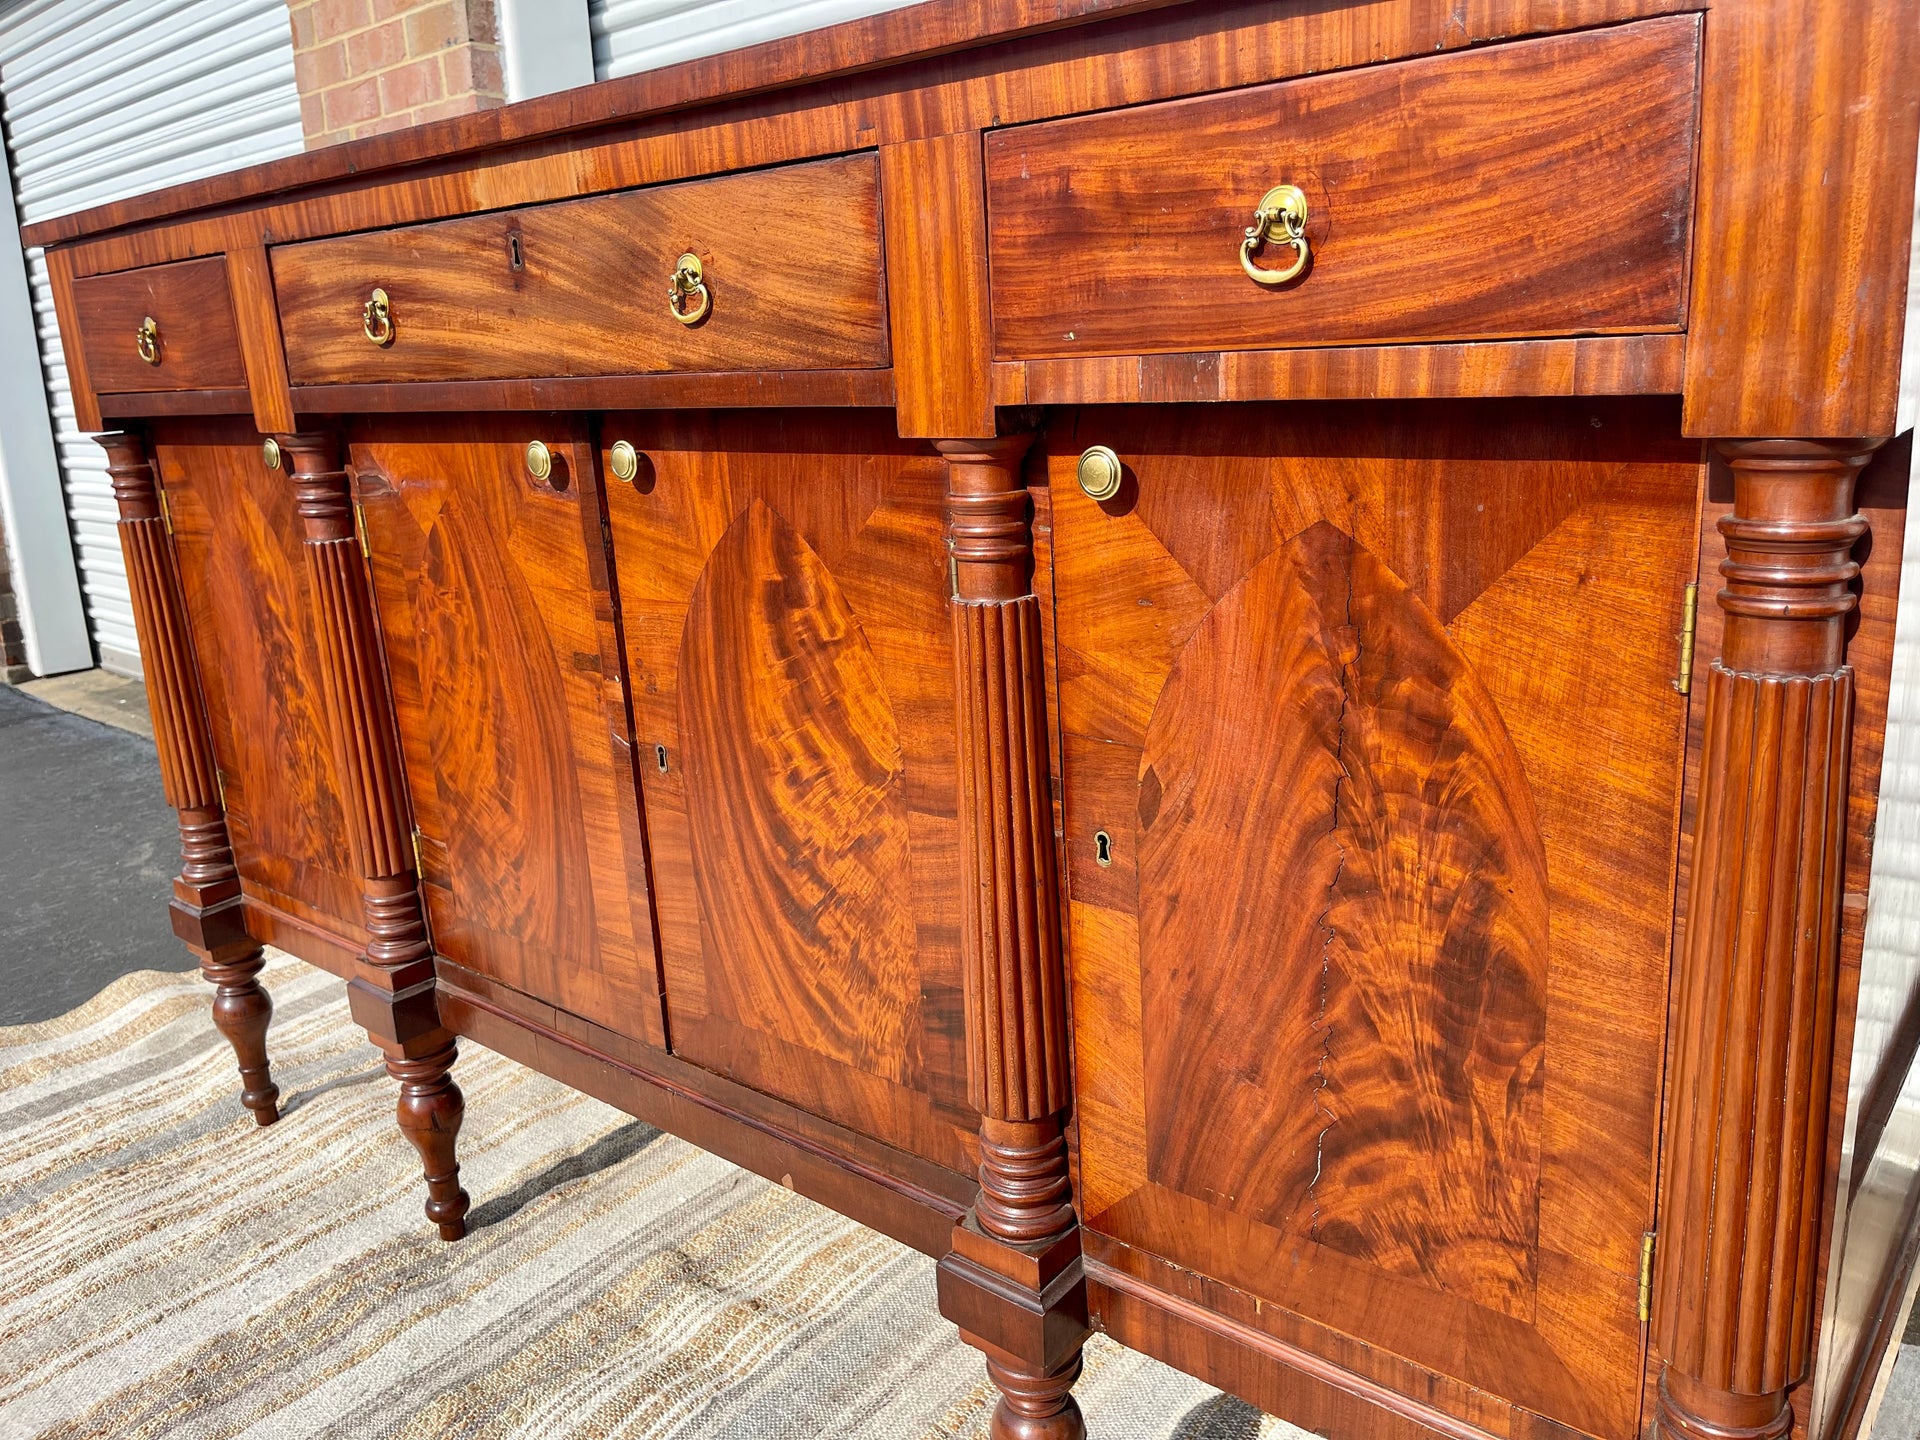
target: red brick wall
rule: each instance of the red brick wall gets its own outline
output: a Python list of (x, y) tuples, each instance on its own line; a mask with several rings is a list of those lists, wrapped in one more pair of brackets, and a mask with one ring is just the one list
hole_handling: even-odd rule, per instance
[(492, 0), (288, 0), (307, 149), (503, 104), (505, 91), (498, 28)]

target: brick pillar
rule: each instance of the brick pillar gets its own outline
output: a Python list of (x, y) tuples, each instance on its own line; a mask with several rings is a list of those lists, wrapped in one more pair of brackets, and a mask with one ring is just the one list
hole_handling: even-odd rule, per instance
[(308, 149), (504, 104), (505, 88), (494, 0), (289, 0), (304, 137)]

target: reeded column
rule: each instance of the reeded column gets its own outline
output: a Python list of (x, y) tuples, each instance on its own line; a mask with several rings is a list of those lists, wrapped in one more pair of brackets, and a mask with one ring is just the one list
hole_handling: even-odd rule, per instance
[(1085, 1428), (1071, 1393), (1087, 1328), (1084, 1283), (1062, 1123), (1069, 1102), (1064, 978), (1048, 755), (1039, 599), (1031, 592), (1030, 503), (1019, 472), (1029, 436), (939, 443), (948, 475), (949, 537), (955, 564), (954, 632), (963, 888), (963, 951), (971, 1100), (981, 1114), (980, 1197), (940, 1267), (941, 1309), (987, 1357), (989, 1373), (1002, 1393), (992, 1432), (1005, 1440), (1081, 1440)]
[(278, 1091), (270, 1077), (266, 1040), (272, 1012), (271, 1000), (257, 978), (264, 964), (261, 947), (246, 930), (240, 884), (231, 849), (208, 724), (193, 653), (184, 600), (152, 463), (141, 435), (115, 433), (95, 436), (105, 450), (119, 514), (118, 531), (128, 577), (165, 797), (178, 816), (184, 858), (171, 905), (173, 929), (198, 958), (203, 976), (215, 986), (214, 1022), (236, 1052), (243, 1086), (241, 1101), (262, 1127), (278, 1120)]
[(415, 867), (399, 737), (379, 649), (371, 586), (355, 527), (350, 489), (335, 437), (327, 432), (277, 436), (281, 459), (293, 485), (302, 526), (326, 706), (353, 861), (362, 881), (364, 915), (370, 939), (358, 973), (348, 986), (351, 1013), (385, 1054), (388, 1071), (401, 1084), (397, 1123), (421, 1155), (429, 1192), (425, 1211), (446, 1241), (463, 1237), (469, 1198), (459, 1185), (455, 1149), (464, 1100), (450, 1073), (457, 1054), (454, 1038), (440, 1023), (434, 991), (434, 963)]
[(1681, 953), (1674, 1070), (1667, 1100), (1652, 1339), (1664, 1362), (1659, 1415), (1664, 1434), (1689, 1440), (1774, 1440), (1792, 1429), (1788, 1392), (1808, 1371), (1833, 1046), (1854, 679), (1845, 662), (1845, 621), (1854, 604), (1852, 548), (1868, 528), (1853, 506), (1854, 481), (1877, 441), (1723, 441), (1735, 483), (1734, 511), (1719, 522), (1728, 550), (1718, 602), (1725, 614), (1723, 653), (1707, 669), (1705, 724), (1686, 929)]

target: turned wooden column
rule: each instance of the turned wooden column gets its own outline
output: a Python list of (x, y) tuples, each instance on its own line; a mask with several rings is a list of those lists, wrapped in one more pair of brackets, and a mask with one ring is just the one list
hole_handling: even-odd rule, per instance
[(242, 1080), (242, 1102), (262, 1127), (278, 1120), (278, 1088), (271, 1082), (266, 1042), (273, 1004), (257, 978), (264, 964), (261, 947), (247, 931), (241, 889), (228, 834), (211, 737), (186, 618), (185, 605), (153, 465), (141, 435), (114, 432), (94, 437), (104, 448), (119, 515), (117, 527), (131, 593), (145, 682), (166, 800), (177, 813), (182, 845), (182, 865), (170, 907), (174, 931), (195, 954), (204, 977), (215, 986), (214, 1022), (235, 1051)]
[(389, 1073), (399, 1082), (398, 1124), (421, 1155), (429, 1193), (425, 1212), (448, 1241), (463, 1237), (469, 1198), (459, 1185), (455, 1148), (464, 1100), (450, 1073), (457, 1054), (454, 1038), (440, 1023), (435, 995), (433, 954), (420, 895), (398, 733), (378, 643), (370, 578), (356, 531), (349, 481), (333, 434), (303, 433), (277, 437), (282, 465), (292, 481), (302, 526), (327, 715), (353, 862), (360, 876), (369, 943), (348, 989), (352, 1015), (383, 1051)]
[(992, 1433), (1010, 1440), (1079, 1440), (1085, 1429), (1072, 1395), (1087, 1323), (1077, 1221), (1072, 1207), (1063, 1120), (1069, 1101), (1063, 965), (1047, 744), (1039, 599), (1032, 593), (1030, 503), (1019, 470), (1030, 436), (939, 443), (948, 478), (949, 536), (956, 577), (951, 610), (954, 636), (963, 890), (962, 937), (971, 1101), (981, 1114), (979, 1197), (939, 1269), (941, 1310), (987, 1358), (989, 1373), (1002, 1393)]
[(1845, 662), (1845, 626), (1858, 567), (1849, 553), (1868, 527), (1853, 507), (1854, 480), (1877, 442), (1770, 440), (1721, 443), (1735, 482), (1734, 510), (1719, 522), (1728, 550), (1718, 602), (1726, 615), (1722, 653), (1707, 668), (1705, 727), (1671, 1081), (1667, 1099), (1652, 1338), (1663, 1360), (1659, 1422), (1667, 1435), (1695, 1440), (1772, 1440), (1792, 1429), (1787, 1390), (1808, 1374), (1833, 1044), (1854, 680)]

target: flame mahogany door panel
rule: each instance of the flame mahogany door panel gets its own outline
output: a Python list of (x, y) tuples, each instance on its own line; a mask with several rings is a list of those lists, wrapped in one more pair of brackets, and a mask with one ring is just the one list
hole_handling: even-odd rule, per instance
[[(1082, 1210), (1096, 1259), (1473, 1419), (1478, 1389), (1590, 1434), (1625, 1440), (1638, 1412), (1642, 1369), (1638, 1290), (1642, 1236), (1651, 1223), (1685, 701), (1674, 689), (1683, 588), (1694, 572), (1702, 457), (1669, 401), (1533, 401), (1083, 410), (1058, 422), (1049, 437)], [(1128, 467), (1121, 494), (1097, 505), (1074, 482), (1079, 450), (1111, 445)]]
[(948, 565), (943, 530), (944, 470), (929, 446), (897, 437), (890, 412), (800, 412), (615, 415), (603, 425), (602, 443), (631, 442), (642, 454), (634, 482), (606, 481), (652, 859), (669, 1030), (676, 1055), (953, 1170), (971, 1170), (966, 1144), (978, 1121), (966, 1105)]
[(207, 708), (236, 864), (247, 896), (356, 950), (365, 944), (359, 880), (353, 866), (325, 720), (320, 660), (313, 637), (306, 565), (292, 488), (283, 475), (264, 467), (259, 434), (247, 420), (210, 418), (153, 422), (148, 433), (168, 509), (175, 553), (189, 612), (196, 664)]
[[(539, 415), (415, 418), (365, 422), (355, 430), (350, 453), (420, 843), (423, 883), (436, 949), (448, 958), (556, 1007), (648, 1044), (664, 1044), (641, 821), (635, 791), (624, 685), (593, 452), (577, 419)], [(525, 447), (536, 438), (551, 447), (553, 470), (545, 482), (530, 475)]]

